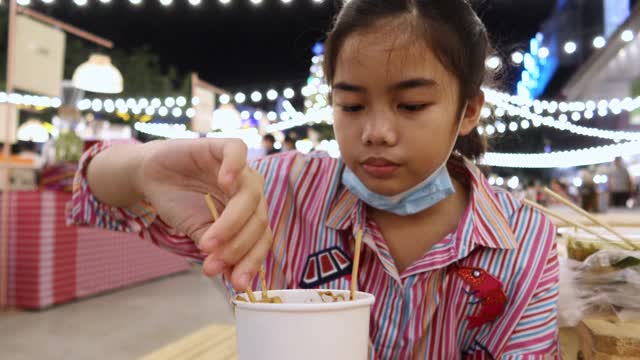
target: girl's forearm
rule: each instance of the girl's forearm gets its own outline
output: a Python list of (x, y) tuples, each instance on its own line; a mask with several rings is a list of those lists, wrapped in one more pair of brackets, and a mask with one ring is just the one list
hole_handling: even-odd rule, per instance
[(145, 145), (139, 144), (124, 144), (120, 145), (115, 145), (103, 151), (94, 157), (89, 164), (86, 176), (91, 191), (96, 198), (107, 205), (119, 207), (127, 207), (135, 204), (144, 199), (140, 184), (140, 175), (145, 149)]

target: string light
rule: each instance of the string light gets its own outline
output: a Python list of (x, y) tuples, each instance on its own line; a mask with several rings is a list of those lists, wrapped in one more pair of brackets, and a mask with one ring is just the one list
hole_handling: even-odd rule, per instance
[(246, 98), (246, 96), (241, 92), (240, 92), (235, 95), (234, 99), (236, 103), (241, 104), (245, 102)]
[(494, 70), (500, 67), (501, 63), (501, 59), (497, 56), (491, 56), (485, 61), (485, 65), (490, 69), (492, 69)]
[(79, 6), (82, 7), (86, 5), (87, 5), (88, 1), (86, 0), (73, 0), (74, 3)]
[(173, 2), (173, 0), (159, 0), (161, 4), (162, 5), (166, 7), (170, 6)]
[(514, 168), (566, 168), (584, 166), (613, 162), (616, 157), (628, 157), (640, 154), (640, 141), (618, 144), (567, 151), (548, 153), (527, 154), (525, 153), (486, 153), (480, 163), (487, 166)]
[(250, 0), (252, 4), (256, 5), (260, 5), (261, 4), (263, 0)]
[(514, 52), (513, 52), (511, 56), (512, 62), (519, 65), (520, 64), (524, 61), (524, 56), (522, 52), (518, 51)]
[(227, 5), (232, 1), (230, 0), (219, 0), (221, 4), (226, 5)]
[(593, 46), (598, 49), (599, 49), (603, 48), (606, 44), (606, 39), (602, 36), (598, 36), (594, 38), (593, 42)]
[(142, 2), (142, 0), (129, 0), (130, 3), (137, 6), (138, 4), (139, 6)]
[(255, 91), (251, 93), (251, 100), (254, 102), (260, 102), (262, 99), (262, 94), (260, 92), (256, 91)]
[(633, 40), (634, 39), (634, 35), (632, 31), (630, 30), (626, 30), (621, 33), (621, 39), (625, 42), (629, 42)]
[(267, 93), (267, 98), (272, 101), (276, 100), (278, 96), (278, 92), (276, 90), (272, 89), (269, 89)]
[(538, 51), (538, 57), (542, 59), (543, 59), (547, 58), (550, 54), (550, 52), (548, 48), (546, 47), (541, 47)]
[(568, 54), (572, 54), (576, 52), (577, 48), (577, 44), (575, 42), (571, 41), (568, 42), (564, 44), (564, 51)]
[(199, 6), (201, 4), (201, 0), (188, 0), (191, 5), (194, 6)]
[(292, 99), (295, 95), (294, 89), (288, 88), (283, 91), (283, 96), (287, 99)]
[(231, 100), (230, 96), (227, 94), (222, 94), (219, 98), (220, 103), (224, 105), (224, 104), (228, 104)]

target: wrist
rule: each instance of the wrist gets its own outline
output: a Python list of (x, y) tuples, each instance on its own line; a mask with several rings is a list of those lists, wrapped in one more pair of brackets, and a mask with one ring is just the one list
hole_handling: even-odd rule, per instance
[(160, 141), (152, 141), (141, 145), (138, 145), (136, 150), (131, 158), (131, 161), (128, 165), (133, 175), (133, 189), (137, 199), (142, 200), (146, 199), (145, 192), (145, 186), (146, 182), (145, 177), (145, 170), (148, 165), (154, 150)]

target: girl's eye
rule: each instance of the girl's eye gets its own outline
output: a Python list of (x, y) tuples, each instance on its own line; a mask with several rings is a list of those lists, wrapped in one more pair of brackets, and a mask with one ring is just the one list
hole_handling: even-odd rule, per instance
[(344, 105), (340, 106), (343, 112), (353, 113), (358, 112), (364, 109), (364, 106), (360, 105)]
[(411, 112), (416, 112), (424, 110), (428, 105), (429, 104), (400, 104), (399, 107), (400, 109), (405, 110)]

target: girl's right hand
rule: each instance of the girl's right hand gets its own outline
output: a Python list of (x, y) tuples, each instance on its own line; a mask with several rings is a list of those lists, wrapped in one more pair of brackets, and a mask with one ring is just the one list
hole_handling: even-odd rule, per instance
[[(141, 167), (137, 170), (135, 184), (140, 194), (153, 205), (161, 219), (176, 230), (189, 236), (206, 256), (203, 266), (205, 274), (213, 276), (226, 271), (235, 289), (242, 290), (248, 286), (266, 257), (271, 246), (272, 236), (269, 226), (264, 193), (264, 180), (258, 172), (248, 167), (246, 161), (247, 149), (242, 141), (234, 139), (198, 139), (194, 140), (172, 140), (152, 142), (142, 145)], [(209, 192), (215, 200), (220, 216), (215, 223), (203, 197)]]

